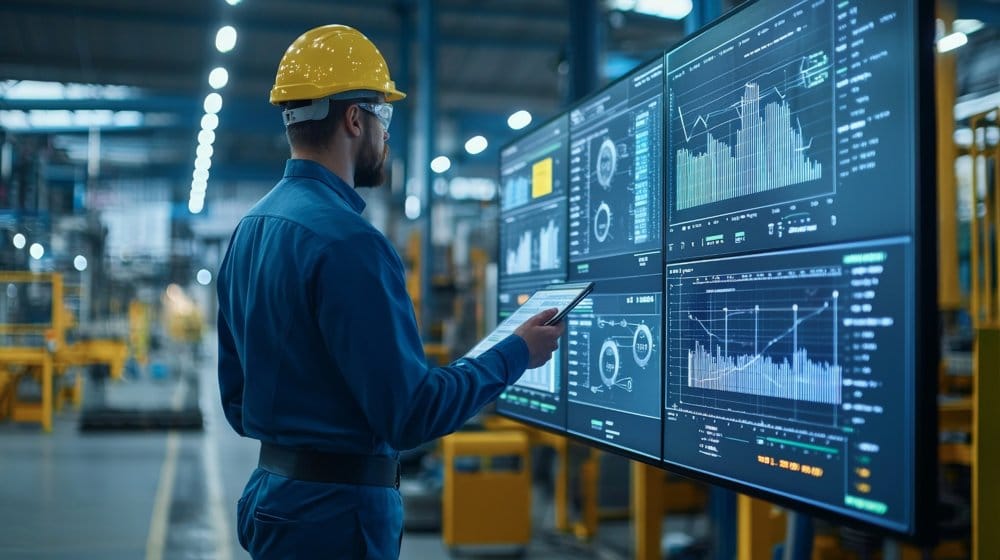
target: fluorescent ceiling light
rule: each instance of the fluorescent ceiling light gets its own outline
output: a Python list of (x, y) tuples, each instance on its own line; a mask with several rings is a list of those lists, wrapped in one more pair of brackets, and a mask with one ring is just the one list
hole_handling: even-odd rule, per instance
[(940, 53), (948, 52), (956, 49), (968, 43), (968, 38), (965, 33), (957, 32), (943, 37), (937, 41), (937, 48)]
[(33, 243), (29, 249), (29, 253), (32, 258), (36, 260), (40, 260), (44, 255), (44, 248), (41, 244), (37, 243)]
[(532, 120), (532, 116), (527, 110), (519, 110), (508, 117), (508, 126), (514, 130), (519, 130), (528, 126)]
[(141, 94), (141, 90), (133, 87), (123, 86), (51, 82), (26, 80), (5, 80), (0, 82), (0, 90), (4, 91), (4, 98), (12, 100), (22, 100), (26, 99), (39, 100), (96, 99), (106, 99), (113, 100), (138, 98)]
[(203, 106), (206, 114), (216, 114), (222, 109), (223, 99), (221, 95), (217, 93), (211, 93), (206, 96)]
[(449, 170), (451, 166), (451, 162), (449, 158), (445, 156), (438, 156), (432, 160), (430, 166), (432, 170), (436, 173), (440, 174), (445, 172)]
[(404, 207), (404, 212), (407, 218), (413, 220), (419, 218), (421, 210), (421, 203), (419, 197), (410, 194), (405, 200)]
[(217, 90), (226, 86), (229, 78), (227, 69), (221, 67), (217, 67), (210, 72), (208, 79), (209, 86)]
[(959, 32), (968, 35), (980, 30), (985, 27), (985, 23), (979, 20), (973, 19), (956, 19), (952, 25), (953, 32)]
[(608, 7), (615, 10), (626, 11), (631, 11), (636, 13), (669, 19), (678, 20), (682, 19), (688, 15), (693, 9), (693, 5), (692, 0), (609, 0)]
[(19, 249), (23, 249), (26, 245), (26, 237), (20, 233), (16, 233), (13, 237), (12, 241), (15, 248)]
[(211, 145), (203, 144), (199, 144), (196, 149), (196, 156), (199, 157), (211, 158), (214, 153), (214, 149)]
[(224, 26), (218, 30), (215, 43), (218, 51), (224, 53), (231, 51), (235, 47), (237, 40), (237, 32), (235, 28), (231, 26)]
[(202, 145), (212, 145), (214, 142), (216, 136), (213, 130), (204, 129), (199, 132), (198, 137), (198, 143)]
[(88, 266), (88, 262), (86, 258), (82, 255), (77, 255), (74, 259), (73, 263), (75, 270), (82, 272), (86, 270)]
[(199, 214), (203, 210), (204, 206), (204, 201), (190, 200), (188, 205), (189, 211), (193, 214)]
[(219, 119), (217, 115), (209, 113), (204, 115), (201, 120), (201, 129), (213, 131), (217, 128), (219, 123)]
[(465, 144), (465, 150), (472, 155), (476, 155), (483, 152), (488, 146), (488, 142), (486, 138), (480, 134), (467, 140)]
[(195, 159), (194, 166), (195, 169), (211, 170), (212, 161), (210, 157), (204, 157), (200, 156)]
[(204, 286), (206, 286), (210, 284), (212, 280), (212, 275), (210, 271), (203, 268), (198, 271), (196, 277), (198, 283)]

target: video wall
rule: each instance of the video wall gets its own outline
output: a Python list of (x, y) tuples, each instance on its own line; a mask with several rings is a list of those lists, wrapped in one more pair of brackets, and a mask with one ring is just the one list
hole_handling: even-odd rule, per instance
[(906, 1), (762, 0), (748, 4), (505, 147), (501, 153), (500, 314), (506, 317), (537, 288), (562, 281), (595, 281), (595, 290), (567, 317), (567, 332), (554, 359), (510, 387), (497, 403), (498, 412), (664, 468), (853, 524), (912, 539), (926, 533), (936, 496), (917, 488), (933, 488), (934, 373), (936, 368), (934, 154), (925, 132), (933, 117), (931, 79), (932, 15)]

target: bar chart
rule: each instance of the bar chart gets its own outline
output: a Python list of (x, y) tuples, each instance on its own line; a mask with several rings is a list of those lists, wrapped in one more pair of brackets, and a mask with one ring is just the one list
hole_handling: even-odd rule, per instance
[(562, 268), (562, 258), (560, 249), (561, 229), (553, 217), (539, 223), (533, 220), (524, 222), (528, 228), (514, 234), (517, 241), (505, 249), (504, 268), (504, 273), (508, 275), (554, 270)]
[[(823, 164), (807, 156), (812, 143), (805, 139), (799, 123), (793, 122), (792, 110), (780, 92), (775, 92), (781, 101), (768, 103), (761, 109), (761, 89), (758, 83), (746, 83), (741, 101), (732, 108), (738, 116), (738, 128), (733, 146), (706, 132), (705, 149), (702, 153), (685, 147), (676, 151), (676, 210), (682, 210), (698, 206), (766, 192), (823, 178)], [(682, 108), (678, 104), (677, 111), (685, 141), (690, 140), (696, 126), (704, 120), (701, 116), (693, 122), (689, 131)]]

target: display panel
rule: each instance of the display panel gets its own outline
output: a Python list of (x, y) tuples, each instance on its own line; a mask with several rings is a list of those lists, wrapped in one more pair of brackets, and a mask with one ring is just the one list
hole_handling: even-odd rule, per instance
[(568, 140), (565, 115), (543, 126), (501, 151), (501, 212), (499, 268), (501, 281), (517, 278), (537, 289), (549, 282), (565, 280), (567, 267), (567, 207), (566, 188)]
[(635, 453), (653, 458), (660, 457), (660, 440), (662, 376), (662, 276), (654, 276), (597, 281), (594, 292), (580, 303), (568, 317), (567, 330), (567, 428), (569, 432)]
[[(560, 343), (560, 350), (554, 353), (552, 359), (542, 367), (527, 370), (517, 383), (507, 388), (500, 396), (496, 404), (499, 413), (559, 430), (565, 429), (564, 358), (566, 344), (564, 336)], [(505, 321), (521, 305), (527, 301), (534, 289), (507, 285), (499, 288), (499, 321)]]
[[(553, 283), (564, 282), (567, 278), (567, 215), (568, 123), (566, 115), (562, 115), (501, 149), (500, 174), (501, 181), (500, 252), (498, 259), (498, 314), (502, 322), (537, 290)], [(526, 372), (517, 383), (503, 392), (497, 402), (497, 411), (506, 415), (560, 430), (565, 429), (564, 346), (562, 342), (561, 348), (546, 365)]]
[(667, 461), (764, 488), (903, 530), (908, 524), (913, 505), (906, 491), (913, 484), (913, 424), (899, 422), (914, 413), (912, 378), (900, 373), (913, 370), (914, 283), (906, 271), (914, 267), (910, 239), (902, 238), (879, 242), (669, 265), (666, 282), (668, 303), (667, 334), (668, 352), (664, 457)]
[(757, 2), (667, 54), (668, 147), (666, 151), (669, 186), (667, 260), (671, 262), (705, 256), (785, 248), (899, 234), (912, 230), (915, 174), (913, 162), (914, 92), (904, 86), (915, 83), (914, 24), (911, 3), (814, 0), (791, 2)]
[(638, 70), (582, 103), (570, 112), (569, 221), (570, 278), (586, 279), (629, 274), (659, 274), (662, 262), (663, 184), (662, 172), (663, 64), (661, 59)]

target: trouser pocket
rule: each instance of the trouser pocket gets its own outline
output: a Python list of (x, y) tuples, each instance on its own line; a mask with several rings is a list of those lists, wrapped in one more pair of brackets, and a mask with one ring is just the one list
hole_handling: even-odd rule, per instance
[(250, 537), (248, 550), (254, 558), (269, 559), (314, 558), (357, 559), (367, 557), (367, 551), (358, 518), (354, 512), (346, 512), (342, 515), (320, 521), (295, 519), (283, 513), (257, 508), (252, 515), (252, 532)]

